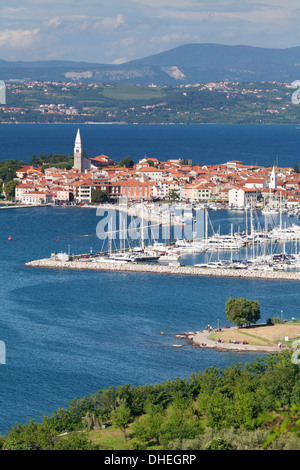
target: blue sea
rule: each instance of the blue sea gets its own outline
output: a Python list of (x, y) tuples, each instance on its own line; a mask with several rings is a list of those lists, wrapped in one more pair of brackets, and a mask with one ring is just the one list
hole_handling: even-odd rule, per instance
[(135, 163), (144, 156), (156, 158), (162, 161), (170, 159), (187, 158), (198, 164), (210, 164), (223, 163), (230, 160), (240, 160), (247, 164), (264, 165), (292, 166), (299, 161), (300, 127), (291, 125), (141, 125), (108, 125), (88, 124), (84, 125), (63, 124), (0, 124), (0, 131), (1, 144), (0, 149), (0, 160), (13, 158), (27, 162), (32, 155), (56, 153), (69, 155), (73, 154), (75, 137), (79, 126), (84, 150), (90, 158), (102, 154), (107, 155), (117, 162), (129, 155)]
[[(219, 352), (214, 350), (196, 349), (191, 346), (176, 349), (171, 346), (179, 341), (174, 334), (206, 328), (208, 324), (226, 326), (225, 303), (228, 298), (242, 296), (260, 301), (263, 322), (270, 316), (300, 317), (299, 292), (297, 283), (283, 281), (232, 279), (127, 273), (53, 270), (28, 268), (23, 265), (26, 261), (47, 257), (54, 251), (70, 251), (74, 254), (100, 250), (102, 242), (96, 236), (82, 237), (95, 234), (98, 221), (96, 210), (76, 207), (0, 209), (0, 251), (1, 255), (0, 314), (0, 339), (6, 346), (6, 364), (0, 364), (0, 434), (4, 433), (17, 422), (25, 423), (28, 418), (41, 419), (41, 414), (49, 415), (59, 408), (67, 407), (70, 400), (94, 393), (101, 388), (129, 383), (133, 385), (153, 384), (178, 377), (186, 378), (193, 372), (212, 366), (222, 369), (238, 362), (245, 363), (262, 356), (254, 353)], [(300, 131), (292, 126), (145, 126), (89, 125), (80, 126), (83, 144), (90, 157), (103, 153), (118, 161), (128, 154), (136, 161), (144, 155), (155, 156), (161, 160), (169, 158), (190, 158), (199, 163), (212, 163), (235, 159), (264, 165), (273, 164), (277, 157), (281, 166), (299, 165)], [(77, 126), (69, 125), (0, 125), (1, 159), (14, 158), (26, 161), (33, 154), (72, 153)], [(210, 215), (215, 228), (228, 233), (232, 222), (235, 229), (244, 225), (244, 214), (230, 211), (212, 211)]]

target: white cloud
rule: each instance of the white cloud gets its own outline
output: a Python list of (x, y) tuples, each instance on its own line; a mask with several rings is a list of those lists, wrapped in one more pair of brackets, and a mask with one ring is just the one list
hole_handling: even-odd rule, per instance
[(128, 62), (129, 59), (123, 58), (119, 58), (115, 59), (115, 60), (111, 62), (111, 64), (116, 65), (118, 65)]
[(82, 21), (78, 21), (78, 26), (81, 31), (100, 32), (112, 32), (116, 31), (126, 23), (124, 16), (121, 14), (119, 14), (115, 17), (110, 17), (95, 19), (89, 17)]
[(0, 47), (7, 47), (13, 49), (25, 49), (32, 46), (35, 43), (37, 36), (40, 32), (40, 28), (36, 28), (31, 30), (30, 29), (24, 30), (20, 29), (16, 30), (7, 30), (0, 32)]
[(179, 33), (172, 33), (170, 34), (166, 34), (160, 38), (161, 42), (167, 43), (177, 41), (185, 41), (189, 39), (189, 35), (183, 35)]
[(115, 18), (104, 18), (100, 20), (95, 22), (93, 25), (93, 29), (100, 32), (105, 31), (114, 31), (118, 29), (123, 25), (125, 24), (125, 19), (123, 15), (122, 14), (118, 14)]
[(62, 18), (58, 17), (54, 17), (49, 20), (43, 22), (44, 26), (51, 29), (53, 28), (54, 29), (58, 28), (63, 22)]
[(123, 39), (120, 42), (121, 46), (123, 46), (127, 47), (133, 45), (135, 41), (134, 37), (127, 37)]
[(57, 55), (64, 59), (104, 62), (107, 57), (117, 63), (149, 55), (192, 42), (215, 42), (273, 47), (288, 47), (298, 45), (300, 7), (299, 0), (253, 0), (191, 0), (97, 0), (14, 0), (6, 2), (0, 0), (7, 5), (2, 7), (2, 14), (0, 20), (0, 34), (1, 58), (28, 59), (45, 58)]

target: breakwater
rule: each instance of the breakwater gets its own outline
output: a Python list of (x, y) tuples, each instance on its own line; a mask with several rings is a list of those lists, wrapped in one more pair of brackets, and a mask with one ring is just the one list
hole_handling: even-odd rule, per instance
[(79, 258), (72, 261), (62, 261), (49, 258), (26, 262), (24, 265), (28, 267), (43, 268), (88, 270), (126, 272), (140, 272), (158, 274), (164, 274), (179, 275), (221, 277), (241, 278), (264, 279), (277, 280), (300, 281), (300, 272), (272, 271), (233, 269), (224, 269), (220, 268), (216, 269), (193, 267), (195, 266), (175, 266), (155, 264), (129, 263), (109, 263), (93, 261), (81, 261)]

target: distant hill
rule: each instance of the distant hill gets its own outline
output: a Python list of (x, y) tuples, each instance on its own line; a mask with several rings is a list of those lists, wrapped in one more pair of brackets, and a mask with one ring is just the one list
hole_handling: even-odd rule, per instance
[(14, 62), (0, 60), (0, 80), (45, 80), (58, 81), (71, 80), (85, 82), (132, 84), (148, 85), (154, 83), (160, 85), (171, 85), (193, 83), (207, 83), (213, 81), (238, 81), (253, 82), (266, 81), (289, 82), (300, 79), (300, 47), (286, 48), (288, 49), (263, 48), (239, 45), (235, 46), (230, 46), (218, 44), (186, 44), (164, 52), (118, 65), (103, 64), (83, 62), (58, 61)]

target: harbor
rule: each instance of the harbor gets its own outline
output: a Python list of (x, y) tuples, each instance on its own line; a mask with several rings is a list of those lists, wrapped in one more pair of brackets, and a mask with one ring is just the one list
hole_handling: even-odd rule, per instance
[[(50, 257), (27, 262), (25, 266), (66, 269), (107, 270), (113, 271), (144, 272), (166, 274), (250, 278), (300, 280), (300, 255), (298, 244), (300, 237), (300, 225), (283, 220), (283, 213), (279, 213), (279, 224), (273, 223), (263, 215), (264, 223), (262, 227), (262, 215), (255, 225), (254, 220), (257, 216), (251, 208), (245, 211), (245, 230), (234, 231), (233, 223), (230, 224), (230, 233), (221, 235), (220, 230), (215, 230), (206, 208), (198, 210), (191, 208), (184, 213), (185, 221), (179, 223), (179, 219), (182, 215), (169, 206), (162, 212), (157, 208), (154, 220), (142, 204), (129, 212), (124, 208), (117, 211), (110, 211), (97, 226), (97, 237), (103, 242), (99, 251), (75, 255), (71, 253), (69, 244), (69, 252), (53, 252)], [(192, 235), (189, 239), (177, 237), (182, 233)], [(171, 223), (176, 218), (178, 223)]]

